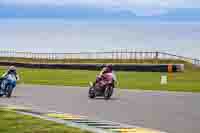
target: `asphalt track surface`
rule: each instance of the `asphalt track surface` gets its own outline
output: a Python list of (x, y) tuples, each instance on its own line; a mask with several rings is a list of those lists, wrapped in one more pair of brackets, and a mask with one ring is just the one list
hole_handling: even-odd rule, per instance
[(186, 93), (164, 92), (143, 91), (139, 91), (121, 90), (116, 92), (119, 93), (111, 98), (113, 99), (107, 101), (101, 98), (96, 99), (92, 100), (88, 98), (87, 94), (89, 89), (77, 87), (36, 86), (26, 85), (21, 85), (16, 88), (12, 98), (0, 98), (0, 104), (12, 104), (24, 106), (29, 106), (38, 107), (42, 109), (49, 110), (54, 110), (59, 112), (70, 113), (78, 115), (82, 115), (87, 116), (91, 118), (106, 120), (128, 124), (148, 128), (156, 129), (167, 132), (172, 133), (200, 133), (200, 93)]

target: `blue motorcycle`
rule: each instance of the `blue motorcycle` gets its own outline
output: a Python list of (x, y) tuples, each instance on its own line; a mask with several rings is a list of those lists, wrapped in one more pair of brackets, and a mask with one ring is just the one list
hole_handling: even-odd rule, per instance
[(11, 97), (13, 91), (16, 86), (16, 80), (17, 80), (15, 75), (11, 74), (8, 75), (4, 78), (1, 80), (0, 89), (0, 97), (4, 96), (4, 95), (9, 98)]

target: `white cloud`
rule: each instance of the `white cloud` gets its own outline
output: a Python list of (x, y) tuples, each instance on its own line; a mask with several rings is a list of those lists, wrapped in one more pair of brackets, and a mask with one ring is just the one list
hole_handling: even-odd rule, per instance
[(22, 5), (40, 5), (59, 6), (74, 5), (78, 5), (87, 6), (104, 8), (109, 9), (115, 9), (115, 11), (124, 10), (133, 12), (139, 15), (155, 15), (165, 13), (170, 9), (173, 8), (200, 8), (200, 0), (1, 0), (0, 3), (7, 4), (12, 4), (17, 5), (15, 4)]

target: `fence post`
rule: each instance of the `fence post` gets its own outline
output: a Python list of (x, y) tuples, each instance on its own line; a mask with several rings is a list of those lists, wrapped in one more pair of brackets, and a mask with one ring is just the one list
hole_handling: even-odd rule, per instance
[(133, 51), (131, 49), (130, 54), (130, 59), (132, 63), (133, 55)]
[(134, 58), (136, 64), (137, 62), (137, 53), (138, 52), (134, 51)]
[(159, 52), (157, 51), (155, 52), (156, 56), (155, 54), (155, 61), (157, 65), (159, 57)]
[(143, 61), (143, 52), (140, 51), (140, 63), (144, 62)]
[(119, 60), (118, 49), (116, 52), (116, 59)]
[(126, 48), (125, 56), (125, 60), (128, 60), (128, 50)]

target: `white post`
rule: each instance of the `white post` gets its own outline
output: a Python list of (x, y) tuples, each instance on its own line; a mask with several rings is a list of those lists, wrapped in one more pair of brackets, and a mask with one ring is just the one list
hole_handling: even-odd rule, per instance
[(162, 74), (161, 77), (161, 83), (160, 81), (161, 85), (166, 85), (168, 82), (168, 78), (166, 74)]

